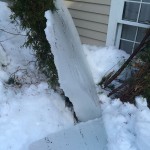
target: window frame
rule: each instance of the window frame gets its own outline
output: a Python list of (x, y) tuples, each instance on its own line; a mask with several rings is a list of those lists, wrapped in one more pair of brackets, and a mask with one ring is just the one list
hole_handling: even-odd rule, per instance
[[(140, 3), (140, 7), (141, 7), (141, 3), (150, 4), (150, 3), (146, 2), (142, 2), (142, 0), (138, 1), (126, 0), (111, 0), (111, 5), (109, 18), (108, 29), (106, 42), (106, 46), (116, 46), (114, 47), (119, 48), (121, 38), (122, 28), (123, 25), (129, 25), (137, 27), (146, 28), (150, 28), (150, 25), (141, 23), (135, 22), (124, 20), (122, 19), (123, 13), (125, 2), (129, 2)], [(139, 10), (138, 17), (139, 19), (140, 12)]]

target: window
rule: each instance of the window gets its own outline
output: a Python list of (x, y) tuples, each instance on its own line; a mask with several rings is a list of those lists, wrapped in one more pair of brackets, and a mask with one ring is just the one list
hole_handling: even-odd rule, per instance
[(112, 0), (111, 5), (110, 15), (108, 29), (107, 40), (106, 44), (108, 45), (112, 45), (116, 46), (116, 47), (124, 50), (128, 53), (131, 54), (136, 47), (138, 46), (145, 34), (146, 30), (146, 29), (150, 27), (150, 0)]

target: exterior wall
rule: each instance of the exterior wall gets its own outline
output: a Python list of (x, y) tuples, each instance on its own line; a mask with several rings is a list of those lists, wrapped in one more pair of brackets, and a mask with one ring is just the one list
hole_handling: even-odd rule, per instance
[(66, 6), (68, 7), (78, 31), (82, 42), (83, 43), (87, 44), (102, 45), (102, 46), (106, 44), (107, 31), (108, 25), (109, 15), (111, 0), (65, 0)]

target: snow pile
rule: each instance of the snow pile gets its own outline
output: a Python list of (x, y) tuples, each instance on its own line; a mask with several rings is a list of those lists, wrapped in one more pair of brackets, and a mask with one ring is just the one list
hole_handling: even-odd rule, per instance
[[(4, 29), (0, 31), (0, 150), (28, 150), (28, 146), (33, 142), (42, 138), (46, 136), (50, 133), (58, 131), (74, 124), (72, 115), (69, 111), (65, 106), (64, 102), (61, 97), (48, 87), (45, 77), (37, 71), (36, 66), (34, 55), (31, 49), (20, 48), (23, 44), (25, 40), (25, 32), (20, 31), (19, 27), (12, 24), (10, 22), (9, 16), (11, 12), (7, 7), (7, 3), (0, 2), (0, 29)], [(8, 33), (8, 32), (20, 34), (21, 35), (16, 35)]]
[(128, 54), (121, 50), (119, 50), (113, 47), (100, 47), (87, 45), (83, 45), (83, 48), (90, 66), (94, 80), (96, 84), (101, 81), (102, 77), (112, 71), (116, 71), (121, 65), (129, 56)]
[(134, 126), (135, 128), (136, 113), (136, 107), (130, 104), (123, 104), (118, 100), (112, 100), (104, 95), (101, 95), (100, 98), (101, 99), (103, 103), (102, 106), (103, 114), (103, 118), (107, 134), (108, 138), (108, 150), (136, 150), (135, 137), (136, 139), (135, 131)]
[(0, 107), (1, 105), (0, 113), (1, 117), (0, 118), (0, 134), (1, 132), (0, 141), (0, 149), (3, 150), (28, 150), (28, 147), (31, 143), (44, 137), (48, 134), (51, 133), (58, 131), (73, 124), (73, 119), (72, 121), (71, 114), (65, 108), (65, 106), (61, 98), (55, 93), (49, 89), (46, 83), (42, 83), (36, 86), (34, 84), (27, 88), (25, 88), (23, 92), (19, 92), (15, 93), (14, 91), (6, 89), (3, 88), (5, 87), (1, 87), (0, 94)]
[(138, 110), (136, 114), (137, 116), (135, 125), (136, 137), (137, 135), (136, 140), (137, 146), (138, 146), (140, 150), (149, 150), (150, 148), (150, 110), (147, 106), (147, 104), (146, 99), (145, 99), (141, 97), (137, 97), (136, 100)]
[(52, 52), (54, 56), (54, 60), (58, 71), (59, 81), (61, 87), (64, 91), (66, 96), (69, 97), (70, 101), (73, 103), (74, 109), (79, 120), (82, 121), (86, 121), (100, 117), (101, 113), (95, 86), (91, 73), (89, 70), (87, 63), (78, 34), (72, 19), (66, 7), (63, 2), (63, 0), (58, 0), (60, 1), (56, 1), (56, 5), (57, 11), (53, 13), (50, 11), (45, 12), (45, 16), (47, 20), (47, 26), (45, 30), (46, 36), (51, 46)]
[[(99, 100), (100, 98), (101, 104), (102, 114), (106, 131), (107, 132), (108, 142), (108, 150), (149, 150), (150, 148), (150, 142), (149, 144), (150, 138), (150, 110), (147, 106), (147, 103), (145, 98), (139, 97), (136, 98), (136, 107), (132, 104), (126, 103), (123, 104), (119, 99), (110, 99), (110, 98), (106, 96), (105, 91), (104, 93), (99, 95)], [(128, 55), (123, 51), (122, 50), (118, 50), (112, 47), (105, 47), (103, 48), (94, 46), (84, 45), (83, 45), (85, 53), (91, 69), (94, 79), (95, 83), (99, 82), (103, 76), (104, 75), (109, 72), (113, 70), (117, 70), (120, 66), (120, 62), (124, 61), (125, 58), (126, 60), (129, 55)]]
[(112, 100), (106, 96), (104, 95), (100, 95), (100, 98), (102, 102), (103, 118), (108, 138), (108, 150), (149, 150), (150, 148), (150, 142), (149, 144), (150, 138), (150, 120), (149, 115), (150, 117), (150, 111), (145, 103), (146, 103), (146, 100), (141, 97), (136, 97), (136, 102), (138, 103), (136, 108), (134, 105), (128, 103), (124, 103), (124, 104), (117, 99)]
[[(5, 3), (0, 2), (0, 29), (3, 29), (9, 32), (21, 34), (22, 35), (15, 35), (0, 31), (0, 150), (28, 150), (28, 147), (31, 143), (44, 137), (51, 133), (58, 131), (69, 126), (73, 126), (73, 121), (72, 114), (65, 107), (65, 105), (60, 96), (53, 92), (48, 86), (46, 82), (45, 77), (36, 70), (34, 54), (31, 49), (19, 48), (25, 42), (25, 32), (20, 31), (18, 26), (11, 24), (9, 19), (10, 11)], [(108, 150), (150, 150), (150, 111), (144, 98), (140, 97), (136, 97), (136, 106), (128, 103), (123, 103), (116, 99), (113, 100), (107, 97), (105, 93), (98, 95), (101, 103), (102, 114), (108, 138)], [(96, 84), (108, 70), (119, 68), (118, 61), (122, 62), (123, 59), (129, 56), (122, 51), (116, 50), (111, 47), (103, 48), (85, 45), (83, 47), (86, 53), (95, 82)], [(19, 84), (6, 84), (6, 83), (10, 77), (14, 78)], [(73, 57), (74, 55), (69, 56)]]

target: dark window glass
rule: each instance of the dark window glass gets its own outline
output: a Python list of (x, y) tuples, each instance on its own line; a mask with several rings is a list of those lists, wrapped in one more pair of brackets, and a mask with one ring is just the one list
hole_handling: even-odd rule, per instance
[(141, 10), (138, 22), (141, 23), (150, 24), (150, 4), (142, 4), (141, 9)]
[(135, 43), (133, 51), (134, 50), (140, 45), (136, 43)]
[(137, 37), (136, 38), (136, 42), (141, 42), (143, 38), (145, 35), (146, 29), (142, 28), (138, 28)]
[(150, 0), (141, 0), (144, 2), (149, 2), (150, 4)]
[(140, 0), (131, 0), (134, 1), (142, 1)]
[(125, 51), (129, 54), (131, 54), (133, 49), (133, 42), (130, 42), (122, 40), (120, 42), (120, 47), (119, 48)]
[(121, 38), (130, 40), (134, 41), (135, 40), (135, 36), (137, 28), (138, 27), (126, 25), (123, 25)]
[(135, 21), (136, 23), (137, 19), (138, 13), (139, 12), (139, 8), (140, 4), (139, 3), (129, 2), (125, 2), (125, 4), (123, 14), (123, 18), (124, 20)]

